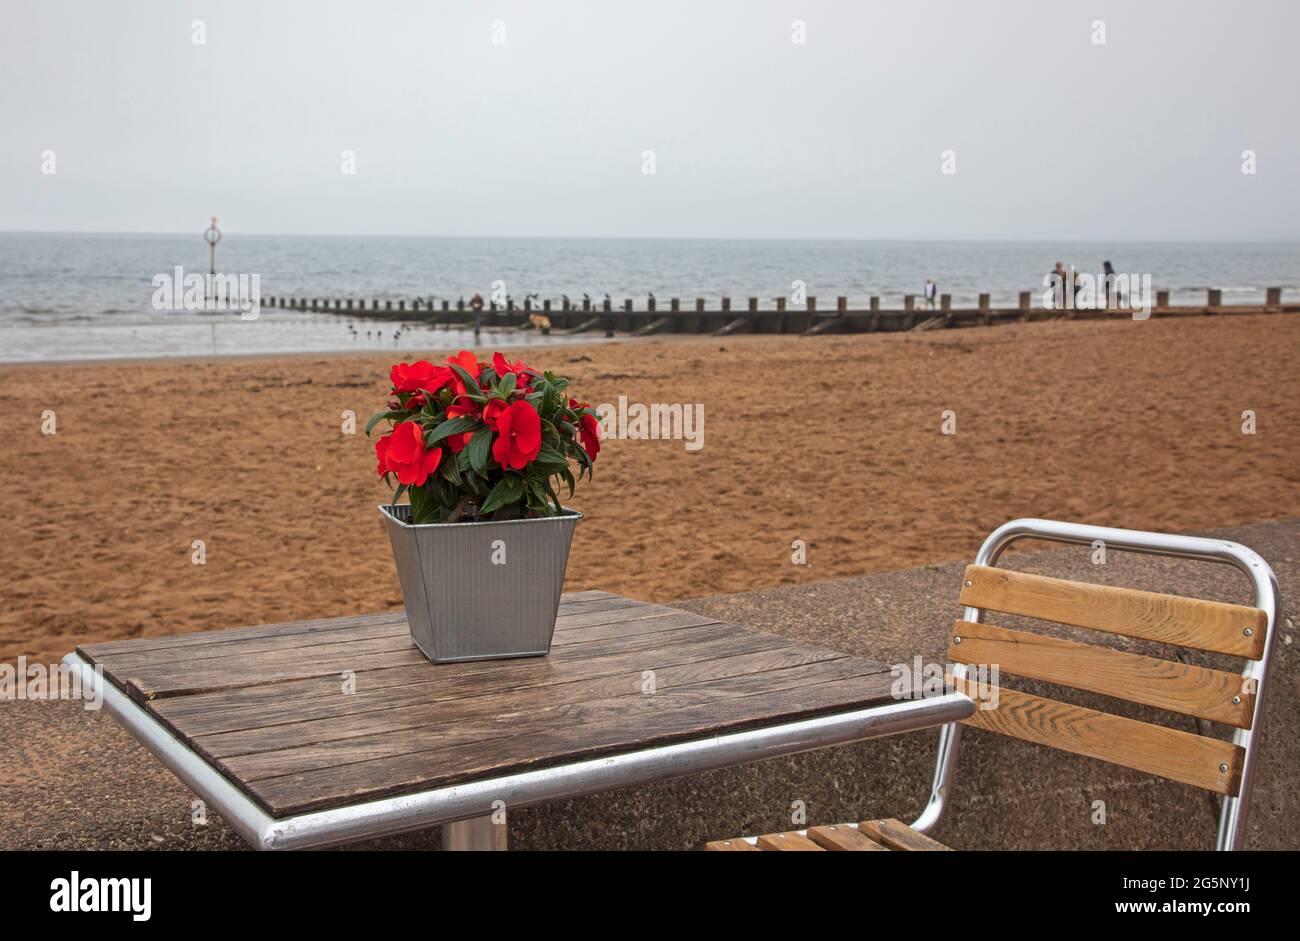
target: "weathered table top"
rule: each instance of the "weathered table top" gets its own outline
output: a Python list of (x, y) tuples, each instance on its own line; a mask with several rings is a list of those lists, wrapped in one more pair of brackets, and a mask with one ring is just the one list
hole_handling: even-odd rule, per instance
[[(689, 613), (596, 591), (563, 595), (551, 653), (547, 657), (434, 665), (412, 644), (402, 612), (84, 645), (77, 651), (109, 679), (275, 818), (428, 789), (891, 702), (889, 666)], [(355, 675), (354, 692), (345, 692), (348, 671)]]

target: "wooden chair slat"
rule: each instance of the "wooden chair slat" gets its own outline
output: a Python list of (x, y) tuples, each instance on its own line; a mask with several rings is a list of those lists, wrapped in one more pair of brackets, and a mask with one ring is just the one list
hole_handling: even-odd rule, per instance
[(956, 620), (947, 656), (951, 662), (997, 665), (1000, 671), (1080, 689), (1244, 728), (1251, 727), (1255, 700), (1254, 691), (1248, 692), (1240, 675), (1169, 660), (1153, 658), (1033, 633), (1012, 630), (992, 625)]
[[(1142, 771), (1223, 794), (1238, 794), (1244, 749), (1231, 743), (1000, 687), (997, 709), (979, 709), (963, 723), (972, 727), (1000, 733)], [(952, 679), (956, 688), (963, 688), (963, 681)]]
[(911, 851), (950, 851), (950, 848), (913, 829), (894, 818), (860, 822), (859, 827), (860, 833), (892, 850)]
[(750, 843), (743, 839), (738, 838), (736, 839), (714, 841), (707, 843), (704, 847), (706, 851), (725, 852), (731, 852), (760, 851), (756, 845)]
[(1267, 623), (1267, 613), (1257, 608), (1165, 594), (1077, 582), (975, 565), (966, 568), (960, 600), (966, 605), (1181, 646), (1256, 659), (1263, 655)]
[(799, 833), (792, 831), (761, 836), (757, 838), (758, 847), (763, 850), (772, 851), (824, 851), (821, 846)]
[(886, 847), (868, 837), (850, 824), (838, 825), (809, 828), (807, 832), (808, 838), (829, 851), (888, 851)]

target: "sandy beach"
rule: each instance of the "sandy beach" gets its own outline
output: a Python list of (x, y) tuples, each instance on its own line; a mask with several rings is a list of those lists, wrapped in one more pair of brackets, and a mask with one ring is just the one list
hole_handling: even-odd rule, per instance
[[(1300, 474), (1292, 445), (1300, 431), (1300, 407), (1292, 393), (1300, 318), (1276, 315), (1178, 321), (1045, 323), (920, 334), (796, 337), (670, 338), (528, 351), (533, 365), (572, 377), (575, 391), (588, 401), (703, 404), (705, 446), (693, 452), (680, 440), (607, 440), (594, 477), (571, 502), (587, 516), (575, 539), (566, 588), (598, 588), (653, 601), (668, 601), (969, 558), (986, 532), (1007, 518), (1032, 515), (1173, 531), (1300, 516)], [(387, 491), (375, 478), (372, 447), (360, 429), (385, 398), (390, 353), (7, 367), (0, 369), (0, 425), (7, 456), (0, 464), (1, 568), (8, 588), (0, 622), (0, 658), (60, 656), (78, 643), (391, 609), (402, 605), (390, 551), (375, 508)], [(807, 565), (792, 564), (792, 541), (807, 542)], [(57, 435), (41, 434), (44, 411), (57, 415)], [(346, 409), (358, 415), (356, 435), (341, 431)], [(1254, 410), (1257, 434), (1242, 434), (1244, 410)], [(941, 434), (944, 411), (955, 413), (956, 434)], [(205, 564), (192, 564), (194, 540), (205, 543)]]

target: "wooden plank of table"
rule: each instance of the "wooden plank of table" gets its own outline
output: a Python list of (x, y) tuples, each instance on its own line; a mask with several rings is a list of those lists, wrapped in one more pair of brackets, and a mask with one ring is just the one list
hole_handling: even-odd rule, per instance
[[(346, 739), (382, 735), (469, 720), (503, 716), (528, 722), (536, 716), (525, 714), (540, 701), (536, 686), (490, 694), (479, 692), (466, 698), (444, 690), (426, 691), (424, 702), (381, 703), (373, 699), (359, 708), (339, 715), (254, 727), (230, 732), (197, 734), (192, 725), (187, 729), (195, 746), (210, 758), (224, 758), (270, 752), (282, 752), (301, 746), (321, 746)], [(843, 659), (842, 653), (811, 645), (792, 646), (668, 666), (626, 670), (618, 673), (555, 684), (545, 693), (547, 708), (624, 696), (646, 696), (646, 670), (653, 669), (654, 695), (673, 688), (694, 685), (709, 681)], [(338, 697), (354, 705), (355, 696)], [(641, 655), (643, 665), (656, 662)], [(341, 752), (334, 752), (335, 760), (344, 760)]]
[[(77, 651), (88, 660), (106, 656), (130, 658), (129, 662), (162, 662), (224, 655), (229, 647), (237, 645), (242, 653), (329, 642), (332, 635), (382, 636), (407, 630), (405, 611), (397, 611), (195, 633), (78, 645)], [(657, 607), (601, 592), (583, 592), (581, 597), (563, 596), (557, 613), (556, 630), (617, 621), (625, 614), (631, 617), (650, 617), (671, 609), (659, 609), (645, 614), (644, 608)]]
[(345, 695), (339, 677), (302, 681), (157, 700), (149, 706), (165, 720), (183, 729), (188, 737), (355, 714), (376, 709), (397, 708), (439, 700), (488, 695), (600, 677), (714, 659), (720, 657), (796, 646), (793, 640), (757, 633), (750, 637), (715, 640), (664, 649), (569, 661), (552, 661), (549, 657), (514, 660), (486, 661), (488, 670), (433, 676), (425, 666), (385, 669), (357, 675), (355, 692)]
[(642, 710), (614, 719), (572, 727), (475, 742), (431, 752), (417, 752), (244, 783), (247, 792), (273, 815), (282, 816), (489, 777), (504, 775), (615, 753), (639, 750), (668, 744), (892, 702), (892, 679), (888, 672), (827, 683), (808, 684), (752, 696), (712, 701), (678, 709)]
[[(404, 613), (393, 613), (358, 619), (333, 619), (347, 623), (332, 628), (246, 638), (227, 638), (219, 635), (239, 633), (235, 631), (214, 632), (207, 642), (160, 648), (149, 646), (109, 652), (117, 669), (157, 664), (182, 662), (191, 663), (231, 656), (245, 657), (255, 653), (267, 653), (370, 639), (406, 637), (410, 633)], [(599, 603), (567, 604), (560, 607), (556, 623), (555, 643), (570, 643), (589, 637), (612, 636), (630, 632), (648, 632), (660, 627), (659, 621), (684, 612), (661, 606), (645, 605), (624, 599), (617, 606), (601, 598)], [(100, 645), (88, 645), (79, 649), (92, 663), (98, 653), (101, 657)], [(633, 621), (638, 622), (634, 631), (624, 630), (618, 626)], [(651, 622), (641, 627), (639, 621)]]
[[(114, 678), (139, 701), (320, 676), (337, 676), (345, 671), (359, 672), (384, 667), (430, 663), (409, 638), (398, 638), (394, 650), (331, 651), (328, 656), (305, 656), (295, 650), (261, 654), (250, 661), (238, 656), (226, 657), (209, 666), (202, 660), (193, 665), (164, 664), (113, 671)], [(611, 638), (603, 641), (554, 648), (549, 656), (557, 660), (576, 659), (638, 649), (651, 649), (663, 642), (657, 634)], [(736, 635), (744, 629), (713, 622), (706, 617), (685, 612), (678, 617), (679, 626), (696, 627), (695, 637)]]

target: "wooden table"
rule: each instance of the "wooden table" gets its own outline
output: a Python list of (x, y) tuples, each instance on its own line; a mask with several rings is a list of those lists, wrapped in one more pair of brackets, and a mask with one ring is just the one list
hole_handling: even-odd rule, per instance
[(83, 645), (65, 660), (85, 671), (101, 670), (106, 707), (169, 767), (257, 847), (312, 847), (444, 823), (444, 845), (501, 847), (500, 810), (946, 722), (969, 715), (974, 706), (960, 693), (917, 702), (894, 700), (890, 666), (690, 613), (591, 590), (563, 596), (551, 653), (547, 657), (434, 665), (413, 646), (402, 612)]

